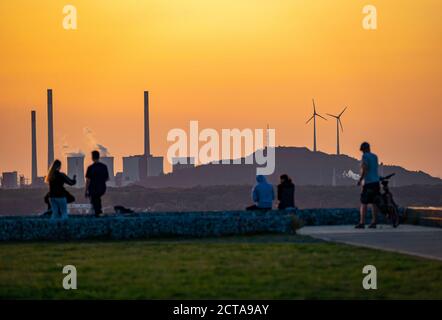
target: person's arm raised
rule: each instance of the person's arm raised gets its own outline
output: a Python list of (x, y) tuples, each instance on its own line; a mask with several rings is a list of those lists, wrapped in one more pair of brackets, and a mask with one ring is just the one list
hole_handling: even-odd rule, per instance
[(69, 185), (71, 186), (76, 184), (76, 175), (74, 175), (73, 179), (69, 178), (70, 177), (65, 174), (63, 174), (64, 182)]

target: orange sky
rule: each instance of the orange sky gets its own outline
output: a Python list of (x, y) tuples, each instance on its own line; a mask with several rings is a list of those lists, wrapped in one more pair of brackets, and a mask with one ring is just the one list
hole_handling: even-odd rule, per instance
[[(385, 0), (381, 1), (333, 0), (191, 0), (107, 1), (75, 0), (71, 2), (78, 9), (78, 30), (70, 31), (62, 29), (64, 0), (16, 0), (0, 2), (0, 171), (16, 170), (30, 176), (30, 109), (37, 110), (38, 126), (39, 174), (43, 176), (46, 165), (46, 88), (54, 89), (54, 116), (56, 157), (61, 157), (61, 144), (67, 143), (72, 151), (89, 151), (83, 132), (84, 127), (91, 127), (99, 141), (116, 157), (116, 168), (121, 171), (121, 156), (143, 153), (143, 90), (150, 90), (152, 151), (157, 155), (165, 155), (168, 145), (166, 134), (171, 128), (187, 128), (190, 120), (200, 120), (200, 127), (227, 128), (264, 128), (268, 122), (276, 131), (276, 145), (312, 146), (312, 127), (304, 125), (311, 112), (311, 98), (315, 97), (319, 112), (337, 113), (345, 105), (350, 106), (343, 118), (342, 152), (358, 157), (359, 142), (369, 140), (384, 163), (401, 165), (414, 170), (420, 169), (441, 177), (442, 61), (442, 2), (438, 0)], [(335, 152), (335, 121), (318, 122), (318, 149), (330, 153)], [(368, 2), (378, 8), (378, 31), (367, 31), (362, 28), (362, 9)]]

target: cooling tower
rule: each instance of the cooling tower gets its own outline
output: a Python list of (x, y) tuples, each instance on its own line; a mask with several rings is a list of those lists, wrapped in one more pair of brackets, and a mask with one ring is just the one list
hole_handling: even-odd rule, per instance
[(109, 175), (109, 180), (110, 182), (114, 182), (114, 177), (115, 179), (114, 172), (114, 157), (106, 156), (100, 158), (100, 162), (104, 163), (107, 167)]
[(67, 158), (67, 173), (70, 178), (74, 178), (73, 177), (75, 174), (77, 178), (77, 183), (74, 187), (80, 188), (84, 187), (85, 183), (84, 172), (84, 155), (80, 154), (75, 154), (77, 155), (69, 155)]

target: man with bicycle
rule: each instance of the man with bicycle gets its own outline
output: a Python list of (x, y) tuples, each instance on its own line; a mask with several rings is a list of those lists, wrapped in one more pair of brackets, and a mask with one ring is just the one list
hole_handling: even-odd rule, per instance
[(358, 183), (358, 187), (363, 184), (361, 196), (360, 219), (359, 223), (354, 228), (361, 229), (365, 229), (365, 220), (368, 204), (372, 204), (372, 221), (368, 228), (376, 228), (376, 221), (378, 209), (375, 203), (377, 198), (380, 194), (380, 178), (378, 172), (378, 158), (375, 154), (371, 152), (370, 144), (366, 142), (361, 143), (360, 151), (363, 153), (361, 161), (361, 174)]

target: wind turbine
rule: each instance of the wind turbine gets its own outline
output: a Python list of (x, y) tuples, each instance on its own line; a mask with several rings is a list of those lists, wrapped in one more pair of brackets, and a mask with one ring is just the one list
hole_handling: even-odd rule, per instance
[(305, 123), (308, 124), (313, 118), (314, 130), (314, 152), (318, 151), (317, 150), (316, 137), (316, 118), (317, 116), (325, 120), (328, 120), (316, 112), (315, 102), (314, 99), (312, 99), (313, 103), (313, 112), (314, 110), (312, 117)]
[(343, 131), (343, 127), (340, 117), (341, 119), (342, 114), (346, 111), (347, 107), (345, 107), (342, 112), (338, 115), (326, 114), (336, 119), (337, 125), (337, 155), (340, 155), (340, 132), (339, 128), (340, 126), (342, 131)]

